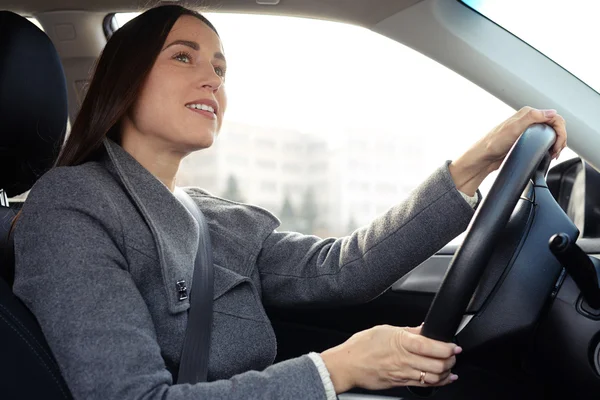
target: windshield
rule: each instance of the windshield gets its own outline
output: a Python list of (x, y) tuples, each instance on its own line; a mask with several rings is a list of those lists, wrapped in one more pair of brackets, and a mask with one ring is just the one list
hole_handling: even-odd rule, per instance
[[(328, 237), (342, 236), (371, 221), (404, 198), (435, 169), (447, 159), (454, 159), (496, 125), (514, 113), (513, 109), (476, 85), (420, 53), (365, 28), (334, 22), (279, 16), (215, 13), (204, 13), (206, 17), (216, 26), (223, 41), (228, 63), (226, 84), (228, 95), (227, 113), (219, 138), (211, 148), (192, 154), (183, 161), (176, 182), (181, 186), (199, 186), (218, 196), (262, 206), (282, 219), (282, 229)], [(120, 27), (138, 14), (115, 14), (116, 27)], [(494, 178), (492, 174), (481, 187), (486, 194)]]
[(600, 59), (597, 55), (597, 42), (600, 35), (600, 25), (597, 20), (600, 13), (600, 1), (578, 0), (463, 0), (464, 3), (512, 33), (557, 63), (584, 82), (596, 91), (600, 93)]
[[(339, 237), (369, 223), (404, 198), (436, 168), (446, 160), (456, 158), (496, 125), (513, 114), (514, 110), (478, 86), (422, 54), (367, 29), (335, 22), (278, 16), (206, 13), (207, 18), (219, 29), (228, 61), (227, 78), (228, 103), (227, 114), (219, 138), (211, 148), (192, 154), (182, 162), (177, 181), (179, 186), (199, 186), (219, 196), (260, 206), (280, 217), (282, 224), (280, 228), (325, 237)], [(115, 27), (120, 27), (138, 14), (115, 14)], [(481, 186), (482, 194), (487, 193), (496, 176), (492, 173)]]

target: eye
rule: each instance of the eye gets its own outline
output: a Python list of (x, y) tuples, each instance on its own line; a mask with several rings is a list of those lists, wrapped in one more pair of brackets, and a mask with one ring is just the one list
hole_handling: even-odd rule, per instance
[(214, 68), (215, 72), (219, 77), (224, 78), (226, 73), (226, 68), (218, 66), (215, 66)]
[(186, 52), (179, 52), (173, 56), (173, 59), (187, 64), (191, 63), (192, 58), (190, 54)]

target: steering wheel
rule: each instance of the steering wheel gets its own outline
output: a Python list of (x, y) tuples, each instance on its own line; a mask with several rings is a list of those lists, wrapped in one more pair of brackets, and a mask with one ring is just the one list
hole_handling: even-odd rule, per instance
[(533, 124), (525, 131), (508, 154), (489, 193), (479, 206), (469, 227), (464, 241), (458, 248), (447, 271), (441, 286), (434, 299), (426, 317), (422, 331), (422, 335), (435, 340), (450, 342), (454, 337), (468, 305), (481, 279), (502, 231), (506, 225), (523, 191), (534, 175), (538, 179), (543, 179), (547, 171), (550, 160), (548, 153), (556, 138), (555, 131), (547, 125)]

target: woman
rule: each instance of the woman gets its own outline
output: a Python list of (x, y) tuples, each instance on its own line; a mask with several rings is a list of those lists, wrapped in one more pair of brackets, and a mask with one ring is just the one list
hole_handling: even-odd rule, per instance
[(336, 240), (276, 231), (278, 220), (263, 209), (224, 200), (197, 189), (188, 190), (209, 222), (215, 266), (214, 317), (209, 362), (209, 383), (173, 385), (178, 368), (190, 300), (178, 297), (177, 281), (191, 281), (198, 236), (194, 220), (173, 195), (179, 162), (189, 153), (210, 147), (218, 134), (226, 107), (225, 83), (226, 63), (223, 48), (215, 28), (199, 14), (177, 6), (162, 6), (138, 16), (114, 34), (101, 55), (87, 95), (56, 165), (33, 188), (15, 227), (16, 273), (14, 291), (36, 315), (68, 384), (77, 399), (188, 399), (199, 398), (222, 399), (328, 399), (353, 387), (379, 389), (407, 385), (425, 386), (446, 385), (458, 378), (450, 372), (461, 349), (452, 343), (440, 343), (419, 335), (420, 329), (379, 326), (357, 334), (338, 347), (272, 365), (277, 343), (262, 304), (285, 307), (369, 301), (465, 229), (473, 213), (477, 186), (498, 166), (521, 133), (532, 123), (550, 123), (559, 134), (551, 154), (556, 157), (566, 145), (565, 121), (552, 110), (523, 109), (485, 136), (460, 158), (439, 168), (403, 203), (350, 236)]

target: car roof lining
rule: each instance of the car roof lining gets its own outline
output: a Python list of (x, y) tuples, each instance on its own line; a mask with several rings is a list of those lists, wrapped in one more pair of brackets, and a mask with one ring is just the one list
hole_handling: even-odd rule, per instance
[(160, 4), (179, 4), (192, 8), (199, 8), (204, 11), (271, 14), (285, 15), (333, 20), (370, 27), (390, 16), (417, 3), (422, 0), (379, 0), (375, 1), (353, 0), (282, 0), (276, 5), (258, 5), (255, 0), (204, 0), (167, 2), (156, 0), (145, 1), (141, 0), (97, 0), (93, 1), (69, 0), (0, 0), (0, 8), (9, 10), (28, 16), (54, 11), (73, 10), (97, 12), (132, 12), (141, 11)]

